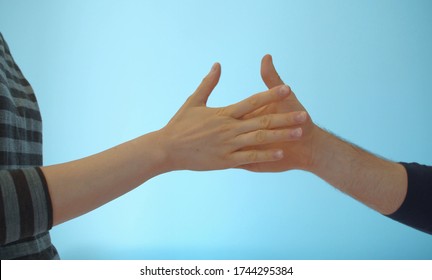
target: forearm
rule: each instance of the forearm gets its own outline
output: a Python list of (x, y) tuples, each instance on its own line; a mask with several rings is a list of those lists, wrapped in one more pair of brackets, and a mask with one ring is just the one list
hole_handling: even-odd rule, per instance
[(221, 108), (207, 108), (204, 102), (217, 82), (221, 70), (217, 67), (203, 81), (201, 85), (164, 128), (90, 157), (68, 163), (42, 168), (48, 187), (53, 207), (53, 225), (58, 224), (88, 212), (116, 198), (138, 186), (154, 176), (173, 170), (210, 170), (231, 168), (246, 164), (274, 161), (280, 160), (283, 156), (281, 149), (253, 150), (244, 150), (260, 143), (286, 142), (296, 138), (290, 127), (298, 123), (291, 114), (274, 114), (270, 116), (258, 117), (240, 121), (244, 115), (270, 103), (281, 100), (289, 94), (287, 87), (281, 87), (257, 94), (235, 104)]
[(207, 99), (219, 80), (220, 74), (220, 65), (216, 63), (197, 89), (188, 99), (166, 126), (159, 130), (140, 137), (98, 154), (76, 161), (42, 168), (53, 207), (53, 225), (58, 224), (88, 212), (116, 198), (140, 185), (154, 176), (173, 170), (204, 170), (225, 169), (250, 164), (280, 160), (283, 156), (282, 149), (249, 150), (245, 149), (260, 144), (269, 144), (290, 141), (299, 138), (291, 127), (300, 124), (291, 113), (273, 114), (243, 120), (245, 116), (260, 108), (288, 97), (291, 92), (287, 86), (276, 87), (268, 91), (256, 94), (235, 104), (220, 108), (210, 108), (206, 106)]
[(314, 138), (313, 153), (313, 157), (308, 170), (320, 177), (332, 185), (340, 190), (383, 214), (387, 215), (393, 213), (400, 207), (404, 200), (407, 192), (407, 176), (405, 168), (400, 164), (385, 160), (371, 154), (351, 144), (344, 141), (329, 133), (317, 128)]
[(164, 150), (159, 146), (158, 131), (140, 137), (95, 155), (78, 160), (62, 164), (45, 167), (42, 170), (46, 178), (53, 207), (53, 221), (54, 225), (58, 224), (86, 213), (118, 197), (140, 185), (155, 176), (167, 171)]

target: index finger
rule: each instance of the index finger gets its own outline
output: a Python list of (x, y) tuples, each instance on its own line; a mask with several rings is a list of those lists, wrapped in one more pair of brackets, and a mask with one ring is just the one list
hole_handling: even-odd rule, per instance
[(259, 93), (251, 96), (235, 104), (231, 105), (226, 108), (229, 115), (235, 118), (239, 118), (260, 108), (271, 103), (282, 100), (283, 99), (290, 95), (291, 91), (290, 87), (286, 85), (281, 85), (283, 86), (276, 87), (264, 92)]

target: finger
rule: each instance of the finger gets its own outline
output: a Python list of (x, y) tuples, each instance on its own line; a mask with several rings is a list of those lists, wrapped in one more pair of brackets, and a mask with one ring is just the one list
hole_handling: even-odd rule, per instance
[(276, 114), (265, 115), (252, 118), (238, 122), (238, 126), (235, 130), (240, 134), (258, 130), (267, 130), (285, 127), (290, 127), (300, 125), (306, 121), (308, 116), (306, 112), (302, 111), (298, 112), (295, 112)]
[(238, 166), (236, 167), (238, 168), (254, 172), (263, 172), (261, 168), (259, 167), (263, 166), (259, 163), (252, 163), (254, 164), (249, 164)]
[(211, 93), (218, 83), (220, 78), (221, 72), (221, 67), (219, 63), (215, 63), (212, 67), (209, 73), (204, 78), (201, 83), (193, 94), (189, 97), (188, 102), (188, 106), (202, 106), (206, 105), (208, 99)]
[(268, 144), (299, 140), (303, 134), (303, 130), (300, 126), (296, 128), (291, 128), (275, 130), (259, 130), (239, 135), (235, 139), (235, 144), (238, 149), (240, 149), (252, 146)]
[(263, 57), (261, 64), (261, 76), (264, 82), (269, 89), (278, 86), (283, 85), (284, 83), (277, 72), (274, 66), (271, 55), (268, 54)]
[(234, 118), (239, 118), (260, 108), (271, 103), (279, 101), (287, 97), (291, 92), (289, 86), (284, 85), (279, 87), (273, 88), (267, 91), (256, 94), (237, 103), (230, 106), (226, 107), (226, 113), (230, 116)]
[(231, 156), (234, 163), (234, 167), (251, 164), (263, 162), (267, 162), (276, 161), (282, 159), (284, 155), (282, 150), (277, 150), (273, 149), (271, 150), (263, 150), (265, 151), (257, 150), (239, 151), (232, 154)]

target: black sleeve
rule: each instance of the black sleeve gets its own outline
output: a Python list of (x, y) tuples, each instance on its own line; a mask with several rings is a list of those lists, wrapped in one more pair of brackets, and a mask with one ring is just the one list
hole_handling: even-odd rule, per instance
[(399, 209), (394, 213), (388, 216), (393, 219), (412, 227), (430, 234), (432, 234), (432, 167), (418, 164), (419, 163), (400, 163), (406, 168), (408, 179), (408, 185), (407, 194), (405, 200)]

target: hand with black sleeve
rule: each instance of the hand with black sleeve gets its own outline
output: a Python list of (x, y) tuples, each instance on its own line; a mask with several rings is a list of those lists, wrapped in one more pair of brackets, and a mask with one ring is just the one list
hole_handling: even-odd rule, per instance
[[(307, 118), (302, 126), (302, 136), (298, 141), (287, 143), (278, 143), (261, 146), (265, 149), (283, 149), (285, 157), (278, 162), (256, 163), (244, 165), (245, 169), (258, 172), (277, 172), (298, 169), (312, 172), (340, 190), (373, 209), (396, 220), (422, 231), (432, 234), (432, 167), (413, 163), (400, 163), (387, 160), (374, 155), (318, 127), (312, 120), (308, 114), (302, 113)], [(245, 117), (256, 117), (262, 114), (285, 113), (289, 112), (296, 113), (306, 111), (295, 95), (293, 92), (279, 103), (272, 103)], [(274, 67), (271, 55), (267, 55), (262, 59), (261, 74), (264, 82), (269, 89), (284, 84)]]

